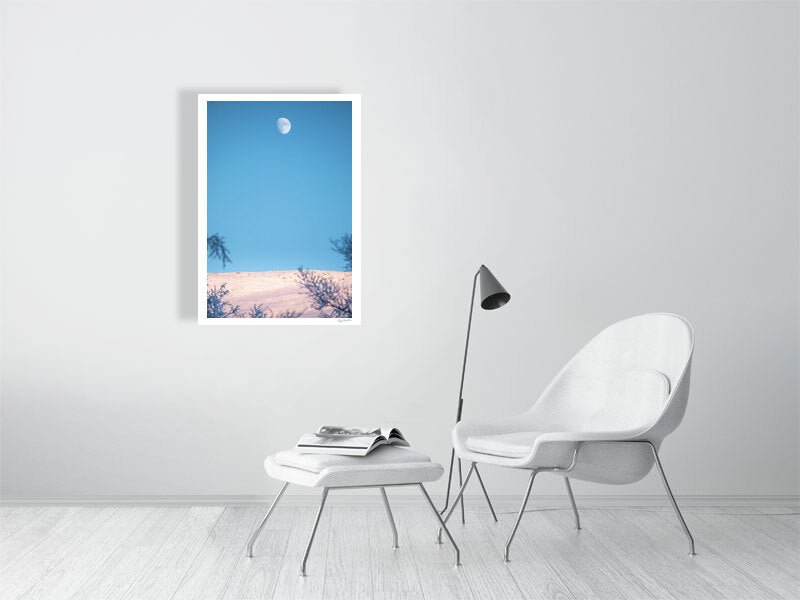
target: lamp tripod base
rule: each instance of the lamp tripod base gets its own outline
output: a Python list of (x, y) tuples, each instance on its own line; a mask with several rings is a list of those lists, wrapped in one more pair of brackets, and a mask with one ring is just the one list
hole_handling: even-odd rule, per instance
[[(462, 472), (461, 459), (456, 459), (454, 449), (451, 449), (451, 455), (448, 473), (448, 480), (445, 504), (439, 513), (445, 514), (449, 508), (450, 502), (450, 494), (452, 485), (453, 471), (456, 460), (458, 467), (459, 487), (463, 486), (463, 476)], [(493, 518), (495, 522), (498, 522), (497, 516), (476, 464), (474, 464), (474, 471)], [(461, 520), (462, 524), (465, 524), (465, 518), (464, 499), (462, 494), (457, 500), (460, 504)]]

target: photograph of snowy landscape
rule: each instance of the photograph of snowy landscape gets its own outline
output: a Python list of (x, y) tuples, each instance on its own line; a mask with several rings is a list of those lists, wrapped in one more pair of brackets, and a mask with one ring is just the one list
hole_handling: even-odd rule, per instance
[(200, 322), (251, 323), (337, 323), (358, 324), (359, 307), (359, 176), (359, 97), (351, 95), (210, 95), (199, 95), (198, 109), (199, 237), (199, 318)]

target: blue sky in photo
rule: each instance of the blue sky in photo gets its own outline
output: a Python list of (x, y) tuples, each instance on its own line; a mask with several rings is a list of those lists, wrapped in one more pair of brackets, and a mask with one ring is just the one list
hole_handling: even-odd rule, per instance
[[(306, 268), (326, 270), (344, 270), (342, 257), (331, 249), (330, 239), (352, 232), (352, 109), (350, 101), (208, 101), (207, 106), (207, 227), (209, 236), (216, 233), (224, 237), (233, 262), (223, 269), (220, 259), (208, 259), (208, 272), (292, 270), (302, 265)], [(280, 134), (276, 122), (281, 116), (290, 120), (291, 128), (288, 134)]]

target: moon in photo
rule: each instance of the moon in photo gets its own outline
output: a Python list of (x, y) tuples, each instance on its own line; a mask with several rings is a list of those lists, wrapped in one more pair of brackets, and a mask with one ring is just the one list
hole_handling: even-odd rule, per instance
[(284, 135), (289, 133), (291, 129), (291, 123), (288, 118), (283, 117), (279, 117), (276, 124), (279, 132)]

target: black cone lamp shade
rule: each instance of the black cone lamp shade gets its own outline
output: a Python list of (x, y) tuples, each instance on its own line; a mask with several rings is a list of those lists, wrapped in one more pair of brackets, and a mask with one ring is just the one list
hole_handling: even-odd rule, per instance
[(486, 266), (482, 265), (480, 268), (480, 281), (481, 307), (485, 310), (493, 310), (501, 307), (508, 303), (510, 299), (510, 295)]

